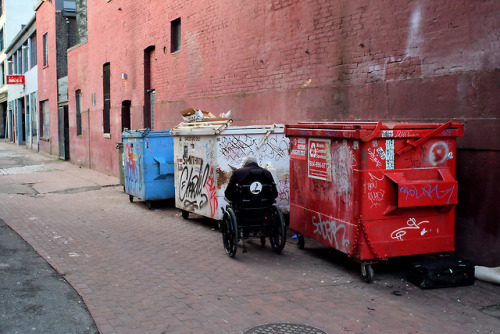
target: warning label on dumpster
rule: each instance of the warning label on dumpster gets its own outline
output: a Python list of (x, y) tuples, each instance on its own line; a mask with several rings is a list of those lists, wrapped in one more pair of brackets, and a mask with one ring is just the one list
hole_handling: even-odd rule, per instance
[(308, 176), (311, 178), (319, 179), (327, 181), (331, 181), (332, 179), (331, 155), (330, 148), (330, 140), (324, 139), (309, 139), (308, 152)]
[(292, 158), (304, 160), (306, 159), (306, 138), (291, 138), (291, 141), (290, 139), (292, 149), (290, 154), (290, 158)]

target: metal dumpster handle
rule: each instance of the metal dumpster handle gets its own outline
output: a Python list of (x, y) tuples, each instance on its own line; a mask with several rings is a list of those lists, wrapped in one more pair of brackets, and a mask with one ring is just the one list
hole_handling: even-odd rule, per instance
[(411, 140), (406, 141), (407, 145), (402, 148), (395, 153), (398, 157), (414, 148), (416, 148), (422, 144), (424, 142), (438, 133), (442, 131), (451, 125), (454, 122), (451, 120), (444, 124), (443, 124), (419, 139), (415, 141)]
[(365, 137), (361, 138), (361, 141), (366, 142), (371, 140), (379, 134), (381, 130), (382, 126), (382, 121), (378, 121), (378, 122), (375, 128), (371, 134)]
[(445, 168), (441, 168), (436, 171), (438, 179), (430, 180), (415, 180), (414, 177), (407, 178), (412, 171), (398, 172), (387, 172), (383, 174), (396, 186), (396, 202), (389, 205), (385, 211), (384, 216), (399, 208), (403, 208), (446, 205), (453, 205), (458, 203), (458, 183), (451, 174), (449, 170)]
[(261, 140), (257, 145), (257, 149), (258, 147), (260, 150), (260, 148), (265, 141), (274, 130), (276, 128), (276, 124), (274, 123), (271, 128), (272, 129), (269, 129)]

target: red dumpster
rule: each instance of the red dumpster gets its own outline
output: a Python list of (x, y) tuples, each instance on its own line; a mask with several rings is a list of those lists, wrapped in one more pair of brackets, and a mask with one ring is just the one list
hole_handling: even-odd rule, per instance
[(463, 136), (463, 124), (450, 121), (444, 124), (422, 123), (341, 122), (303, 122), (286, 126), (286, 136), (290, 138), (291, 147), (290, 162), (290, 229), (299, 233), (299, 246), (303, 245), (303, 234), (347, 254), (361, 264), (363, 278), (368, 282), (373, 280), (372, 263), (392, 257), (423, 254), (450, 252), (455, 250), (455, 234), (454, 225), (458, 186), (456, 179), (456, 137)]

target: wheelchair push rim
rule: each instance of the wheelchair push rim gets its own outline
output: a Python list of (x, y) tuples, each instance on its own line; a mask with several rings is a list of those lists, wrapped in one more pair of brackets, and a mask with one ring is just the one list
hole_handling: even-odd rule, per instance
[(281, 211), (275, 206), (273, 206), (272, 221), (271, 231), (270, 235), (271, 247), (274, 252), (279, 254), (283, 249), (285, 245), (286, 241), (286, 226), (284, 217)]
[(238, 235), (238, 228), (234, 212), (232, 208), (228, 208), (223, 215), (223, 220), (222, 229), (223, 227), (222, 236), (225, 251), (230, 257), (234, 257), (237, 251)]

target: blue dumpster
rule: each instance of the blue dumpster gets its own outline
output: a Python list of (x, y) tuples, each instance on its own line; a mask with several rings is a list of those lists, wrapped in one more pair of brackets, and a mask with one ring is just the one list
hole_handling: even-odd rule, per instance
[(150, 210), (152, 206), (152, 201), (169, 199), (175, 197), (174, 183), (173, 144), (173, 138), (170, 134), (170, 131), (151, 131), (147, 129), (141, 130), (130, 130), (122, 133), (121, 137), (123, 141), (124, 159), (124, 167), (125, 191), (129, 196), (130, 201), (133, 202), (133, 198), (136, 197), (145, 201)]

